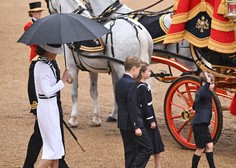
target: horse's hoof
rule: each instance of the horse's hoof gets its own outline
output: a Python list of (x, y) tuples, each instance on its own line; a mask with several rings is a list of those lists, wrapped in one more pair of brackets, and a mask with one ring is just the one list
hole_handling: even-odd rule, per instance
[(91, 123), (90, 126), (93, 127), (100, 127), (101, 126), (101, 122), (100, 124)]
[(73, 121), (72, 117), (68, 122), (68, 125), (71, 127), (77, 127), (78, 126), (78, 122), (77, 121)]
[(106, 122), (116, 122), (118, 120), (115, 118), (113, 118), (109, 116), (106, 120)]

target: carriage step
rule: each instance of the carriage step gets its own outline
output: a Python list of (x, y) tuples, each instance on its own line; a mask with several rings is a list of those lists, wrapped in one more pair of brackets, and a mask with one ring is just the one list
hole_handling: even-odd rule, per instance
[(172, 76), (164, 70), (158, 70), (158, 72), (156, 73), (151, 72), (150, 78), (151, 77), (161, 77), (162, 78), (168, 76)]

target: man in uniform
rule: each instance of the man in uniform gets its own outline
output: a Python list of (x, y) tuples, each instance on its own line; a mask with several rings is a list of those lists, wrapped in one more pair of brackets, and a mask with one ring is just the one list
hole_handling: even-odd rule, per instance
[[(28, 12), (28, 14), (31, 19), (28, 23), (26, 23), (24, 27), (24, 31), (28, 30), (33, 23), (38, 19), (41, 18), (42, 12), (44, 10), (41, 6), (41, 2), (31, 2), (33, 3), (29, 3), (29, 8), (30, 8)], [(30, 51), (30, 61), (32, 61), (32, 60), (37, 54), (36, 55), (35, 50), (37, 46), (35, 45), (30, 45), (31, 50)]]

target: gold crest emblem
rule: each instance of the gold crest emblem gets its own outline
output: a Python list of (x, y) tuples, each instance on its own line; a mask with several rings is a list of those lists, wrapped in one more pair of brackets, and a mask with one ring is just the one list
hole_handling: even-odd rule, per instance
[(204, 30), (210, 29), (209, 28), (209, 23), (207, 19), (203, 16), (202, 16), (200, 20), (199, 18), (196, 24), (196, 28), (201, 30), (199, 31), (202, 33), (204, 33)]

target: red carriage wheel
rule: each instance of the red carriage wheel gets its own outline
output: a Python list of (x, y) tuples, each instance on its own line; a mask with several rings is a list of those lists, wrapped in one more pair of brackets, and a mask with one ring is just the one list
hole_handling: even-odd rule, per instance
[[(165, 96), (164, 109), (166, 123), (169, 130), (176, 142), (180, 144), (183, 148), (190, 149), (194, 149), (196, 148), (192, 130), (191, 121), (195, 113), (192, 109), (193, 102), (195, 97), (195, 94), (200, 85), (199, 86), (198, 78), (194, 76), (187, 75), (178, 78), (171, 84)], [(223, 120), (221, 106), (220, 102), (216, 94), (214, 92), (213, 97), (213, 109), (211, 122), (209, 127), (214, 143), (216, 143), (220, 136), (222, 129)]]

